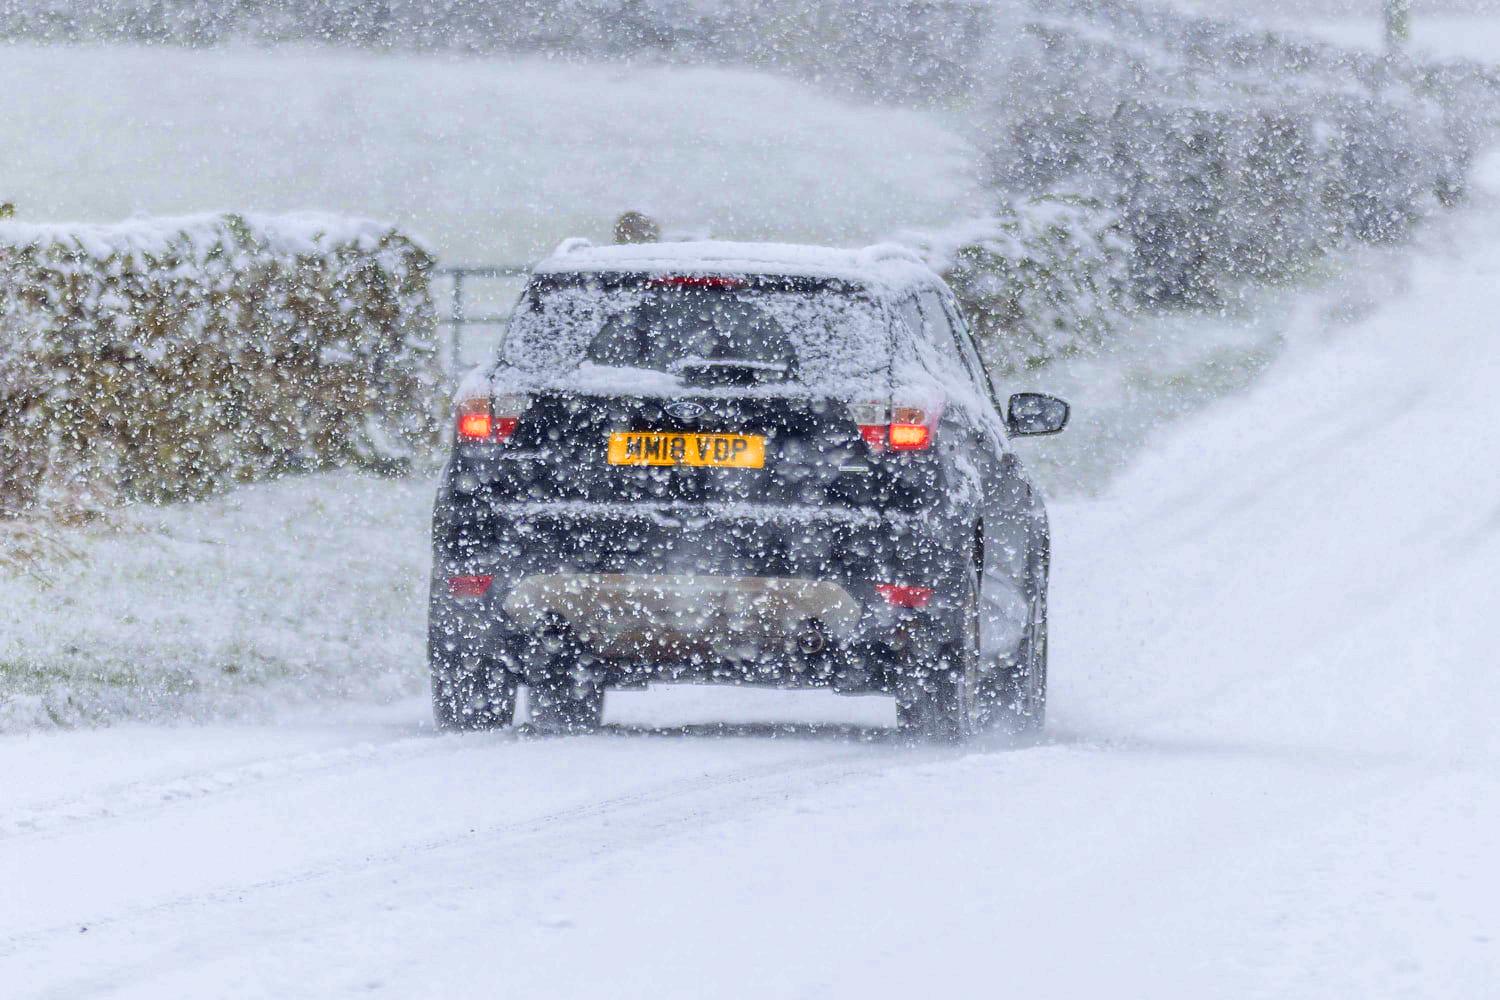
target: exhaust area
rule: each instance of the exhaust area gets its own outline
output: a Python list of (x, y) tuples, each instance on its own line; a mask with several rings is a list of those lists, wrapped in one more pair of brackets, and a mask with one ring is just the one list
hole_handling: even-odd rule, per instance
[(503, 608), (523, 629), (536, 629), (552, 618), (565, 621), (578, 641), (596, 655), (620, 659), (644, 655), (752, 657), (765, 647), (794, 647), (806, 656), (823, 652), (831, 642), (853, 637), (863, 609), (838, 582), (780, 578), (707, 576), (703, 575), (543, 574), (525, 578), (504, 599)]

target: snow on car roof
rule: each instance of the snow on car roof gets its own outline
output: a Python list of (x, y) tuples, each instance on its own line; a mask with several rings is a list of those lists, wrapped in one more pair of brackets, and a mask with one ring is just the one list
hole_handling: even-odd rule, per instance
[(883, 244), (855, 250), (792, 244), (701, 241), (594, 246), (586, 240), (569, 239), (534, 267), (535, 274), (586, 273), (759, 274), (798, 277), (831, 278), (895, 290), (917, 286), (931, 286), (939, 279), (911, 249), (895, 244)]

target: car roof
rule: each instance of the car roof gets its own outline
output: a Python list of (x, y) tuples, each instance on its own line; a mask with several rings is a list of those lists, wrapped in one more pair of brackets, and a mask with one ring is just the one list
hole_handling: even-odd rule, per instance
[(569, 239), (533, 268), (534, 274), (609, 273), (708, 275), (763, 275), (838, 279), (893, 293), (942, 285), (940, 279), (911, 249), (895, 244), (883, 244), (860, 249), (843, 249), (795, 244), (694, 241), (595, 246), (583, 239)]

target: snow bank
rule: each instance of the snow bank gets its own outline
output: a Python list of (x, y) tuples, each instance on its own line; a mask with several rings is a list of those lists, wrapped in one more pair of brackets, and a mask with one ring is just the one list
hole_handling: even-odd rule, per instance
[(1339, 746), (1426, 760), (1483, 762), (1493, 778), (1500, 755), (1500, 689), (1493, 670), (1495, 567), (1500, 559), (1500, 439), (1486, 431), (1500, 384), (1500, 362), (1492, 348), (1493, 289), (1500, 278), (1500, 160), (1489, 160), (1482, 171), (1481, 211), (1455, 220), (1401, 275), (1387, 280), (1388, 301), (1369, 314), (1314, 313), (1293, 332), (1285, 355), (1252, 391), (1218, 405), (1157, 443), (1096, 505), (1065, 505), (1057, 512), (1055, 536), (1067, 540), (1056, 563), (1054, 645), (1060, 723), (1074, 730), (1152, 740), (1288, 747)]
[(0, 481), (0, 506), (10, 513), (61, 505), (92, 509), (125, 499), (168, 500), (202, 496), (226, 485), (294, 471), (344, 465), (392, 469), (433, 430), (431, 402), (438, 378), (432, 340), (434, 316), (427, 281), (432, 258), (425, 249), (398, 231), (374, 222), (303, 213), (275, 218), (231, 215), (136, 221), (113, 226), (0, 224)]

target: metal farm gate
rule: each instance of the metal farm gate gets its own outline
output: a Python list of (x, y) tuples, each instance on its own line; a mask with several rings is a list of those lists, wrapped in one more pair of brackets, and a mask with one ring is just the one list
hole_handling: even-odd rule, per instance
[[(524, 279), (530, 270), (527, 265), (510, 264), (506, 265), (468, 265), (440, 266), (432, 272), (438, 279), (447, 279), (449, 298), (446, 314), (438, 321), (449, 328), (448, 370), (451, 377), (457, 377), (467, 365), (476, 363), (480, 360), (472, 349), (466, 353), (466, 346), (472, 346), (474, 340), (471, 331), (477, 328), (502, 327), (509, 321), (508, 305), (497, 307), (496, 296), (505, 292), (502, 282)], [(469, 316), (468, 306), (473, 297), (475, 282), (487, 282), (489, 295), (482, 296), (484, 312)], [(439, 289), (434, 288), (435, 298), (440, 296)]]

